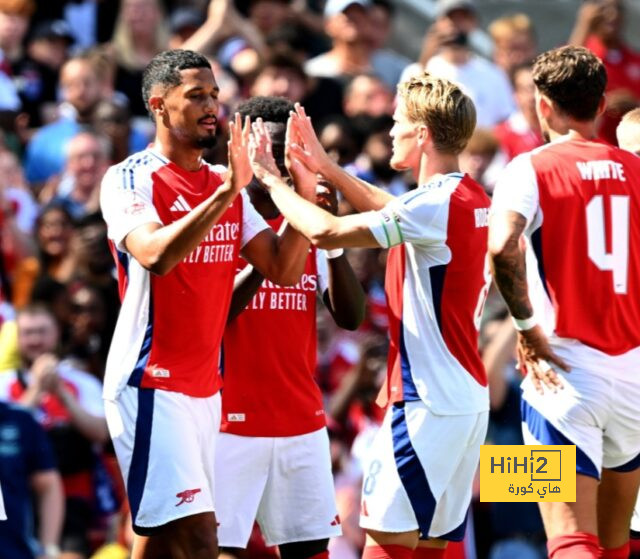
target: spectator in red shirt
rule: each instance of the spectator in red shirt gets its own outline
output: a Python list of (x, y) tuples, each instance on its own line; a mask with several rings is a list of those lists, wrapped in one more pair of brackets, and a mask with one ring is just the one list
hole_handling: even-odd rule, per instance
[(535, 108), (534, 85), (532, 75), (532, 65), (530, 61), (514, 67), (511, 78), (517, 110), (508, 119), (497, 125), (494, 129), (494, 133), (500, 144), (501, 149), (507, 158), (507, 162), (522, 153), (527, 152), (543, 144), (543, 140)]
[(624, 5), (623, 0), (590, 0), (583, 3), (578, 13), (577, 19), (569, 40), (569, 44), (587, 47), (603, 61), (607, 74), (607, 109), (600, 123), (599, 136), (615, 145), (615, 129), (623, 114), (640, 104), (640, 52), (634, 51), (626, 42), (623, 35)]

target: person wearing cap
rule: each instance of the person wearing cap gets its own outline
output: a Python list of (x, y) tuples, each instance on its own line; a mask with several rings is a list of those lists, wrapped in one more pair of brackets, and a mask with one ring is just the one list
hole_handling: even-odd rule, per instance
[(72, 32), (67, 22), (63, 20), (51, 20), (39, 23), (28, 38), (25, 56), (13, 65), (13, 72), (24, 111), (29, 115), (29, 127), (40, 127), (43, 123), (43, 104), (55, 104), (58, 94), (58, 81), (60, 70), (69, 55), (69, 51), (74, 42)]
[(438, 18), (428, 32), (425, 43), (433, 42), (430, 47), (435, 49), (430, 56), (425, 56), (424, 50), (420, 62), (406, 68), (403, 75), (405, 79), (425, 71), (433, 75), (456, 83), (471, 97), (477, 110), (477, 126), (485, 128), (492, 128), (497, 124), (507, 119), (515, 110), (512, 88), (504, 71), (492, 62), (474, 53), (470, 46), (470, 34), (477, 23), (474, 5), (470, 0), (441, 0), (437, 7)]
[(369, 21), (368, 11), (371, 5), (371, 0), (327, 0), (324, 11), (325, 23), (325, 32), (331, 39), (332, 47), (329, 51), (307, 61), (304, 69), (309, 76), (335, 78), (346, 81), (351, 76), (365, 72), (372, 72)]

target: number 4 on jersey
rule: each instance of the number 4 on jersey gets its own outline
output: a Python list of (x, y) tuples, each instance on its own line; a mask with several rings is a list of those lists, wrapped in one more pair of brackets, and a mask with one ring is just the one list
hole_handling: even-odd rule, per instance
[(629, 211), (630, 203), (629, 196), (623, 195), (614, 195), (610, 196), (611, 220), (611, 252), (606, 252), (605, 231), (604, 204), (602, 195), (596, 195), (589, 202), (586, 207), (588, 246), (588, 256), (601, 271), (613, 271), (613, 282), (614, 292), (618, 294), (627, 294), (628, 270), (629, 238)]

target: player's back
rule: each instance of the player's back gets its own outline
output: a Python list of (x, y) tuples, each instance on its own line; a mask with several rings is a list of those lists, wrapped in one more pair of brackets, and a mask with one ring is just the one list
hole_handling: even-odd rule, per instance
[(555, 142), (530, 154), (537, 185), (541, 214), (534, 219), (534, 227), (541, 222), (530, 237), (535, 254), (542, 286), (553, 309), (554, 332), (558, 337), (574, 339), (610, 355), (618, 355), (640, 346), (640, 216), (640, 158), (610, 145), (595, 141), (568, 140)]

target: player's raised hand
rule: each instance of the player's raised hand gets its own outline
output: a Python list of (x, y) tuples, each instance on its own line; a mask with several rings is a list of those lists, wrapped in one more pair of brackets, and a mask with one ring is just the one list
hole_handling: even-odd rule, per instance
[(310, 117), (307, 116), (304, 108), (299, 103), (295, 103), (295, 110), (291, 112), (287, 130), (289, 140), (286, 147), (290, 157), (294, 157), (306, 166), (312, 172), (318, 174), (323, 174), (327, 168), (331, 166), (333, 162), (320, 143), (312, 126)]
[(246, 117), (243, 126), (240, 114), (236, 113), (233, 121), (229, 123), (228, 160), (228, 170), (227, 179), (230, 183), (233, 190), (238, 192), (243, 188), (251, 181), (253, 174), (248, 152), (251, 126), (250, 118)]
[(269, 177), (282, 178), (272, 153), (272, 143), (270, 135), (262, 119), (258, 118), (252, 125), (252, 129), (249, 146), (249, 157), (253, 172), (256, 177), (265, 188), (269, 186), (267, 182)]
[(294, 112), (289, 117), (287, 124), (285, 144), (285, 165), (293, 181), (296, 192), (305, 199), (315, 202), (316, 198), (317, 172), (312, 170), (301, 156), (292, 149), (295, 146), (299, 145), (300, 137), (293, 124)]
[(517, 349), (520, 366), (530, 378), (535, 389), (540, 393), (544, 394), (543, 384), (554, 392), (564, 387), (552, 365), (566, 372), (570, 370), (569, 366), (553, 352), (541, 327), (538, 325), (528, 330), (518, 332), (518, 342)]

